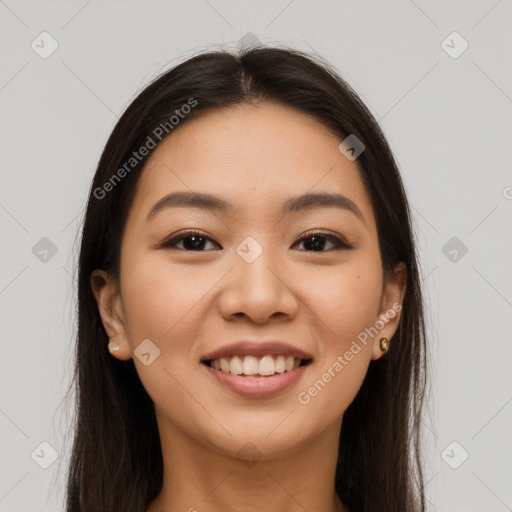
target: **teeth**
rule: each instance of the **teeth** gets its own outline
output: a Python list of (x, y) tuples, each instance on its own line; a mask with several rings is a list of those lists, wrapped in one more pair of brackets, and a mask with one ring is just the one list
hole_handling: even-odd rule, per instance
[(260, 359), (258, 369), (259, 369), (258, 373), (263, 376), (273, 375), (275, 372), (275, 365), (273, 357), (269, 356), (264, 356), (264, 357)]
[(230, 367), (229, 361), (227, 359), (223, 358), (222, 357), (220, 361), (221, 369), (224, 372), (228, 372)]
[(243, 360), (242, 369), (243, 374), (248, 375), (256, 375), (258, 372), (258, 360), (256, 357), (250, 356), (245, 356)]
[(278, 373), (283, 373), (285, 370), (286, 369), (285, 360), (284, 356), (280, 355), (275, 359), (275, 371)]
[(242, 367), (242, 363), (241, 359), (237, 356), (233, 356), (235, 357), (232, 357), (230, 362), (229, 373), (235, 374), (237, 375), (242, 374), (243, 370)]
[(266, 355), (260, 358), (252, 356), (234, 356), (230, 358), (222, 358), (210, 361), (210, 366), (223, 372), (238, 375), (251, 375), (270, 376), (278, 373), (289, 372), (299, 367), (301, 363), (301, 359), (290, 356), (286, 357), (282, 355), (274, 356), (270, 355)]

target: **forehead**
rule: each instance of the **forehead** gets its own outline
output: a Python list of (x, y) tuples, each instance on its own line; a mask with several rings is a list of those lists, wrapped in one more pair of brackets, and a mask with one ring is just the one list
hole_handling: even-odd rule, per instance
[(205, 192), (225, 198), (239, 211), (281, 208), (283, 201), (292, 196), (316, 192), (327, 192), (345, 195), (355, 202), (365, 217), (372, 216), (372, 208), (356, 164), (345, 157), (337, 148), (342, 140), (314, 117), (284, 106), (263, 102), (256, 104), (242, 104), (207, 112), (178, 126), (152, 153), (140, 177), (133, 208), (141, 214), (147, 214), (155, 202), (171, 191)]

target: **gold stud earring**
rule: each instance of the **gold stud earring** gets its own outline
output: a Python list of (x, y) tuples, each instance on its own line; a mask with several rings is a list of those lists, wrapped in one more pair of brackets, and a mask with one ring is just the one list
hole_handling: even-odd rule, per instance
[(109, 350), (112, 355), (112, 352), (115, 352), (120, 350), (120, 344), (118, 343), (113, 342), (109, 342), (108, 347)]
[(381, 350), (385, 351), (386, 353), (389, 347), (389, 341), (387, 338), (383, 337), (384, 338), (381, 338), (379, 343), (380, 345)]

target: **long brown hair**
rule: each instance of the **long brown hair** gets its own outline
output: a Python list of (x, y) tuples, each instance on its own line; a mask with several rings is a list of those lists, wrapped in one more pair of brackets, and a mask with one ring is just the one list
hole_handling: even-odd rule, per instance
[(76, 415), (73, 446), (67, 479), (67, 512), (143, 512), (160, 491), (163, 479), (162, 453), (153, 404), (137, 375), (133, 360), (121, 361), (111, 356), (107, 349), (108, 340), (90, 284), (92, 270), (103, 269), (119, 278), (120, 247), (127, 216), (147, 155), (128, 169), (125, 164), (151, 138), (155, 140), (155, 129), (167, 123), (166, 135), (173, 132), (168, 120), (192, 98), (196, 103), (179, 119), (180, 124), (213, 109), (256, 100), (272, 101), (312, 115), (344, 140), (349, 135), (355, 135), (366, 147), (356, 161), (362, 179), (370, 195), (376, 218), (383, 269), (388, 272), (399, 262), (406, 263), (407, 283), (400, 323), (387, 356), (371, 362), (361, 389), (345, 413), (341, 430), (335, 485), (339, 497), (352, 511), (377, 512), (387, 511), (418, 512), (425, 510), (420, 430), (426, 382), (425, 331), (421, 289), (409, 208), (396, 163), (378, 123), (357, 95), (328, 63), (295, 50), (266, 47), (258, 47), (237, 53), (210, 51), (189, 59), (163, 74), (147, 86), (128, 107), (113, 130), (101, 156), (90, 191), (82, 234), (78, 274), (78, 327), (73, 385), (76, 393)]

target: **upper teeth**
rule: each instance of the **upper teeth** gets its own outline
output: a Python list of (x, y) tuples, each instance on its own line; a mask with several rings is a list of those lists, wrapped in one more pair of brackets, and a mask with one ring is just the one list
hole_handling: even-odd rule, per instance
[(279, 356), (266, 355), (260, 358), (252, 356), (235, 356), (228, 358), (221, 358), (210, 361), (210, 366), (227, 373), (236, 374), (269, 376), (274, 374), (292, 370), (300, 365), (301, 359), (290, 356), (277, 355)]

